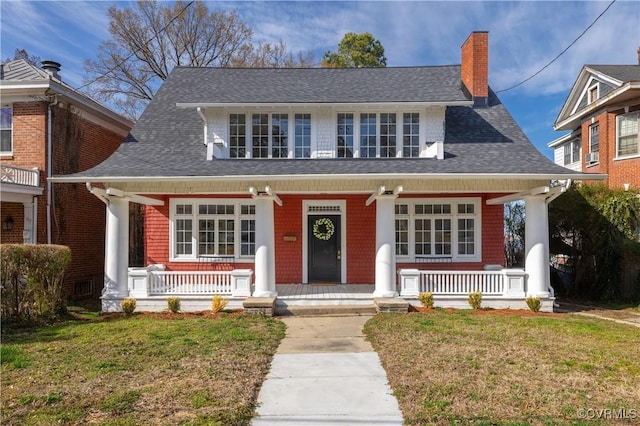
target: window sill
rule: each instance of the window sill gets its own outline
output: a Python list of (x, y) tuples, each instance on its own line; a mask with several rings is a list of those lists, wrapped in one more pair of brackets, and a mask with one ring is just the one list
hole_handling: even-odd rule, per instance
[(612, 160), (615, 161), (620, 161), (632, 159), (636, 159), (640, 158), (640, 154), (631, 154), (633, 155), (619, 156), (616, 157)]
[(589, 168), (597, 166), (599, 166), (600, 163), (598, 162), (594, 162), (596, 163), (590, 163), (586, 164), (586, 167)]

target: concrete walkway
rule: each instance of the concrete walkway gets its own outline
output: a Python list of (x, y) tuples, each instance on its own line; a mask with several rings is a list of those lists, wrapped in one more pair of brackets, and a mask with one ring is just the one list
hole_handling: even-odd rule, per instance
[(282, 319), (287, 326), (287, 332), (273, 359), (270, 372), (259, 393), (257, 415), (251, 423), (256, 426), (277, 425), (403, 425), (403, 419), (396, 399), (393, 395), (377, 354), (363, 336), (362, 329), (369, 316), (337, 316), (333, 317), (286, 317)]

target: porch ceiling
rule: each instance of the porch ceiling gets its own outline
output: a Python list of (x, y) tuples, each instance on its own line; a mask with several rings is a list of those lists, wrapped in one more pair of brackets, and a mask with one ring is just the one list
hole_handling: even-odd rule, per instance
[(200, 181), (195, 180), (181, 181), (168, 181), (104, 182), (105, 186), (116, 188), (128, 192), (142, 194), (249, 194), (249, 187), (263, 188), (268, 185), (276, 194), (291, 193), (329, 194), (350, 193), (370, 193), (382, 185), (390, 189), (402, 184), (404, 193), (507, 193), (518, 192), (549, 184), (550, 178), (516, 178), (504, 176), (484, 177), (437, 178), (433, 177), (411, 178), (395, 178), (373, 177), (365, 179), (352, 179), (345, 176), (341, 178), (329, 179), (302, 179), (282, 178), (258, 179), (249, 181), (239, 180), (222, 180)]

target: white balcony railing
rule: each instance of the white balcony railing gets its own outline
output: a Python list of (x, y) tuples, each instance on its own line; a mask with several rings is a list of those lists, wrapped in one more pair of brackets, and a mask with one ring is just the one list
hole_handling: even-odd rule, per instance
[(163, 265), (153, 265), (145, 268), (129, 268), (129, 291), (131, 297), (143, 297), (163, 295), (222, 295), (236, 297), (248, 297), (251, 293), (251, 282), (252, 270), (238, 269), (230, 271), (165, 271)]
[(400, 277), (401, 296), (414, 297), (423, 292), (430, 292), (435, 295), (467, 295), (472, 292), (481, 292), (484, 296), (524, 297), (525, 291), (525, 272), (521, 270), (503, 269), (495, 271), (435, 271), (411, 269), (401, 269), (398, 273)]
[(38, 187), (40, 183), (39, 180), (39, 169), (36, 168), (30, 169), (4, 165), (0, 165), (0, 182), (7, 183), (11, 183), (21, 185)]

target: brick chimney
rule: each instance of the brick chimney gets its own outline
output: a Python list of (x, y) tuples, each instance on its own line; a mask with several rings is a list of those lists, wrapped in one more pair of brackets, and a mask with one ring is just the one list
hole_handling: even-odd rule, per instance
[(474, 102), (474, 107), (488, 107), (488, 31), (473, 31), (461, 47), (461, 77), (464, 88), (470, 93)]

